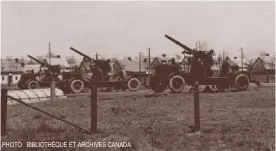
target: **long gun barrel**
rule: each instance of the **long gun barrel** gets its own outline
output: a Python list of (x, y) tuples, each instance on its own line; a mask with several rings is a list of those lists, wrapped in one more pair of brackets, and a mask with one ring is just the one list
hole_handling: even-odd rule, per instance
[(48, 66), (49, 65), (37, 59), (30, 55), (28, 55), (28, 57), (34, 60), (38, 63), (42, 65), (44, 65)]
[(83, 53), (79, 51), (72, 47), (70, 47), (70, 49), (82, 56), (89, 59), (90, 60), (94, 60), (94, 59)]
[(165, 33), (165, 37), (179, 46), (186, 50), (187, 51), (183, 51), (182, 53), (193, 54), (194, 50), (193, 50), (185, 45), (183, 44), (171, 37), (166, 34)]

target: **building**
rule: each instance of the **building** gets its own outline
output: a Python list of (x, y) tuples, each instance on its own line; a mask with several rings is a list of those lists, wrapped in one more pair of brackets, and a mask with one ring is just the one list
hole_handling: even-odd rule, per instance
[(267, 82), (267, 83), (271, 82), (275, 82), (275, 61), (273, 57), (258, 57), (252, 65), (253, 75), (253, 77), (257, 80), (261, 82)]
[(252, 65), (252, 69), (259, 72), (263, 72), (274, 73), (275, 71), (275, 62), (273, 57), (258, 57)]
[(19, 62), (18, 59), (15, 59), (15, 61), (2, 61), (1, 64), (1, 86), (16, 86), (16, 85), (20, 79), (23, 72), (24, 64)]

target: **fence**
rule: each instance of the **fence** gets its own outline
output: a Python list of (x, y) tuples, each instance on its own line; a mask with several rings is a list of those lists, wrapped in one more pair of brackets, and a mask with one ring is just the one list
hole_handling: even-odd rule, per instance
[[(6, 134), (7, 126), (7, 104), (8, 98), (33, 109), (65, 123), (78, 129), (82, 132), (89, 133), (89, 134), (98, 132), (97, 131), (97, 87), (93, 85), (91, 88), (91, 92), (90, 97), (91, 101), (90, 102), (91, 106), (90, 107), (90, 130), (85, 129), (73, 123), (68, 121), (49, 113), (44, 111), (21, 100), (22, 99), (15, 98), (7, 94), (8, 89), (1, 89), (1, 136), (3, 136)], [(201, 133), (200, 126), (200, 112), (199, 91), (199, 84), (197, 81), (194, 86), (194, 118), (195, 126), (193, 131), (196, 135)]]
[(90, 108), (91, 112), (90, 117), (91, 115), (90, 123), (91, 125), (90, 130), (85, 129), (71, 122), (65, 120), (61, 118), (49, 113), (42, 110), (23, 101), (19, 98), (16, 98), (12, 96), (8, 95), (8, 90), (4, 88), (5, 89), (1, 89), (1, 136), (3, 136), (6, 134), (7, 126), (7, 115), (8, 99), (14, 100), (15, 101), (26, 106), (49, 116), (65, 123), (74, 127), (78, 129), (82, 132), (89, 133), (96, 133), (97, 131), (97, 90), (96, 86), (92, 86), (91, 89), (91, 94), (90, 96), (91, 100), (91, 104)]

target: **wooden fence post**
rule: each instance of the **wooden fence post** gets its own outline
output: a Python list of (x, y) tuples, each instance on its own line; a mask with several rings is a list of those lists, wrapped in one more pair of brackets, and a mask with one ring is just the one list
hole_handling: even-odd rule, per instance
[(194, 85), (194, 112), (195, 128), (195, 134), (200, 134), (200, 111), (199, 96), (199, 83), (197, 80)]
[(51, 104), (55, 98), (55, 81), (54, 80), (50, 82), (50, 94), (51, 96), (50, 95), (51, 99)]
[(91, 91), (91, 130), (90, 128), (91, 133), (96, 133), (97, 131), (97, 87), (93, 85), (92, 84)]
[(1, 90), (1, 136), (4, 136), (6, 133), (6, 128), (7, 112), (7, 90), (8, 89), (4, 88), (2, 89)]

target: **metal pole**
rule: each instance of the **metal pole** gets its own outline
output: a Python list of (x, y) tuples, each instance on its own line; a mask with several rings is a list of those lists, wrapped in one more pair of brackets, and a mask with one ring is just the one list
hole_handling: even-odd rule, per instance
[(4, 136), (6, 133), (6, 127), (7, 111), (7, 90), (8, 89), (4, 88), (2, 89), (1, 90), (1, 136)]
[(225, 57), (225, 53), (223, 49), (223, 52), (222, 61), (223, 63), (225, 58), (223, 57)]
[(96, 58), (96, 60), (98, 60), (98, 56), (99, 56), (96, 52), (96, 56), (95, 54)]
[(194, 112), (195, 128), (195, 134), (199, 134), (198, 133), (200, 134), (200, 111), (199, 96), (199, 82), (197, 81), (195, 81), (194, 86)]
[(91, 130), (90, 128), (91, 133), (96, 133), (97, 131), (97, 87), (93, 85), (92, 84), (91, 91), (91, 97), (90, 95), (91, 99)]
[(242, 72), (243, 70), (243, 48), (241, 46), (241, 60)]
[(148, 61), (149, 61), (148, 63), (149, 71), (149, 75), (151, 71), (151, 60), (150, 51), (151, 51), (149, 47), (148, 49), (148, 58), (149, 56)]
[(50, 45), (50, 41), (49, 44), (49, 65), (51, 65), (51, 60), (50, 62), (51, 58), (51, 52), (50, 48), (51, 50)]
[(141, 52), (139, 52), (139, 73), (141, 70)]

